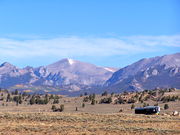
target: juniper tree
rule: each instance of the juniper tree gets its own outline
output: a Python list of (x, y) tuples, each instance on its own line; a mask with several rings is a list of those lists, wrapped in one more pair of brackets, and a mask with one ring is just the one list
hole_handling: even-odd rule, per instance
[(164, 107), (165, 111), (167, 109), (169, 109), (169, 105), (167, 104), (165, 104)]
[(131, 109), (134, 109), (135, 107), (135, 105), (133, 103), (131, 106)]
[(84, 102), (82, 105), (83, 109), (85, 106)]
[(19, 95), (17, 94), (19, 93), (17, 89), (16, 89), (14, 93), (15, 95)]
[(91, 105), (95, 105), (96, 102), (95, 99), (92, 99)]
[(35, 97), (33, 95), (30, 100), (30, 105), (36, 104), (35, 103)]
[(111, 94), (111, 98), (114, 94), (114, 93), (113, 91)]
[(62, 104), (61, 103), (59, 111), (61, 112), (64, 111), (64, 105)]
[(59, 103), (59, 99), (54, 99), (53, 104), (58, 104)]
[(107, 96), (108, 94), (107, 90), (106, 92), (105, 90), (102, 94), (102, 96)]
[(101, 99), (100, 103), (104, 103), (109, 104), (112, 102), (112, 97), (108, 97), (110, 98), (105, 98)]
[(7, 97), (6, 102), (9, 102), (11, 98), (10, 93), (8, 93)]
[(56, 110), (56, 106), (54, 105), (53, 104), (51, 108), (54, 112)]
[(15, 101), (17, 106), (19, 106), (17, 105), (22, 103), (22, 99), (20, 94), (19, 96), (15, 96), (13, 97), (13, 101)]

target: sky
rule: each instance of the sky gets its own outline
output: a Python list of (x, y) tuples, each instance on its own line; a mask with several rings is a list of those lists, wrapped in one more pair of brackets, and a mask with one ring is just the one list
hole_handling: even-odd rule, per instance
[(94, 64), (99, 66), (116, 67), (118, 68), (126, 66), (143, 58), (147, 58), (180, 52), (180, 0), (151, 0), (147, 1), (143, 0), (66, 0), (31, 0), (27, 1), (23, 0), (0, 0), (0, 63), (7, 62), (11, 63), (19, 67), (31, 66), (36, 67), (53, 63), (64, 58), (69, 58)]

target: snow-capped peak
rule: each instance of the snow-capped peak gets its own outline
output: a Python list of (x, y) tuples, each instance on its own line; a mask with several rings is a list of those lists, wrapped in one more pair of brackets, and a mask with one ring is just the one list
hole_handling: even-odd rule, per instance
[(72, 59), (68, 59), (70, 58), (67, 59), (70, 65), (74, 64), (76, 62)]

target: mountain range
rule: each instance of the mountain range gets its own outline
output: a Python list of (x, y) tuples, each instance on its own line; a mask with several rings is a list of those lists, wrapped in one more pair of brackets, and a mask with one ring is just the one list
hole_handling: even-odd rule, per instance
[(29, 87), (38, 87), (40, 86), (45, 88), (46, 87), (54, 87), (61, 90), (66, 90), (70, 92), (77, 91), (84, 89), (84, 90), (88, 89), (92, 87), (99, 87), (103, 85), (107, 79), (111, 77), (113, 73), (117, 70), (116, 68), (104, 67), (99, 67), (92, 64), (81, 62), (76, 60), (68, 59), (63, 59), (47, 66), (43, 66), (35, 68), (31, 67), (19, 68), (7, 62), (4, 63), (0, 65), (0, 87), (5, 88), (11, 88), (15, 86), (21, 86), (26, 87), (23, 89), (27, 89)]
[(130, 91), (140, 91), (145, 89), (164, 88), (168, 88), (172, 87), (176, 88), (180, 88), (180, 53), (176, 53), (176, 54), (155, 57), (146, 59), (142, 59), (134, 63), (119, 70), (113, 74), (111, 78), (107, 80), (104, 86), (108, 88), (112, 91), (118, 92), (119, 91), (125, 90)]
[(19, 68), (7, 62), (0, 65), (0, 88), (16, 89), (27, 90), (31, 89), (33, 91), (36, 89), (43, 91), (51, 92), (55, 89), (57, 94), (58, 93), (71, 95), (73, 93), (81, 93), (88, 90), (90, 92), (101, 92), (105, 90), (112, 92), (133, 91), (141, 91), (145, 89), (153, 89), (158, 87), (163, 88), (167, 88), (171, 87), (180, 88), (180, 53), (176, 53), (176, 54), (160, 56), (149, 58), (142, 59), (132, 64), (120, 69), (109, 67), (101, 67), (91, 64), (71, 59), (63, 59), (52, 64), (46, 66), (42, 66), (35, 68), (31, 67)]

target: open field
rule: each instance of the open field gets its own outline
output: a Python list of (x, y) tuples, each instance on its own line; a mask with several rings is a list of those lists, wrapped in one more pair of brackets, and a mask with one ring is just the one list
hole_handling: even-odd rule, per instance
[(64, 135), (68, 134), (74, 135), (79, 134), (83, 135), (96, 134), (107, 134), (105, 135), (111, 134), (115, 135), (126, 134), (144, 134), (148, 135), (157, 134), (180, 134), (180, 117), (176, 116), (172, 117), (161, 116), (153, 115), (153, 116), (126, 114), (122, 113), (106, 114), (100, 114), (78, 113), (66, 113), (62, 112), (52, 113), (14, 113), (0, 113), (0, 134), (4, 135), (29, 134), (43, 135), (44, 134), (60, 134)]
[[(91, 105), (90, 103), (86, 103), (84, 108), (81, 107), (81, 98), (73, 99), (75, 98), (69, 98), (68, 101), (63, 102), (65, 106), (64, 112), (52, 112), (51, 108), (52, 104), (42, 105), (26, 105), (22, 104), (18, 106), (12, 103), (7, 106), (0, 106), (1, 113), (0, 114), (0, 134), (5, 135), (13, 135), (26, 134), (31, 135), (36, 134), (38, 135), (49, 134), (78, 135), (96, 135), (94, 134), (104, 135), (135, 134), (144, 134), (148, 135), (159, 134), (169, 134), (171, 135), (176, 134), (180, 134), (180, 116), (162, 116), (161, 114), (166, 113), (170, 113), (174, 110), (180, 110), (179, 102), (169, 102), (170, 108), (167, 110), (162, 110), (160, 114), (161, 115), (138, 115), (134, 114), (134, 110), (130, 109), (131, 104), (101, 104)], [(120, 108), (124, 108), (122, 113), (119, 112)], [(140, 106), (142, 104), (135, 104), (136, 106)], [(75, 110), (75, 107), (78, 107), (78, 111)], [(159, 105), (163, 108), (163, 103)]]
[[(24, 100), (29, 96), (24, 97), (23, 102), (17, 105), (13, 100), (7, 102), (7, 93), (3, 92), (1, 95), (0, 108), (0, 135), (17, 135), (21, 134), (34, 135), (42, 135), (46, 134), (51, 135), (57, 134), (68, 135), (106, 135), (122, 135), (126, 134), (128, 135), (132, 134), (151, 135), (158, 134), (163, 135), (167, 134), (171, 135), (175, 134), (180, 135), (180, 116), (171, 116), (172, 112), (176, 110), (176, 111), (180, 112), (180, 100), (165, 102), (159, 101), (157, 105), (161, 107), (161, 111), (159, 115), (140, 115), (134, 114), (134, 109), (131, 109), (132, 103), (117, 104), (113, 102), (108, 104), (104, 103), (104, 104), (99, 103), (100, 100), (107, 97), (110, 97), (110, 95), (104, 96), (96, 95), (95, 100), (99, 101), (93, 105), (91, 104), (91, 100), (87, 102), (83, 101), (86, 96), (78, 97), (59, 97), (59, 103), (53, 105), (53, 100), (49, 100), (48, 104), (36, 104), (30, 105), (28, 100)], [(142, 107), (144, 103), (148, 103), (149, 105), (153, 105), (157, 103), (157, 101), (155, 101), (150, 98), (142, 103), (138, 102), (133, 103), (137, 107)], [(63, 112), (52, 112), (52, 105), (59, 107), (62, 103), (64, 106)], [(180, 91), (167, 92), (165, 96), (174, 95), (179, 95)], [(165, 104), (169, 104), (169, 108), (165, 110), (163, 109)], [(12, 100), (16, 96), (11, 94)], [(134, 93), (127, 96), (135, 95)], [(116, 98), (112, 95), (112, 99)], [(118, 112), (122, 109), (122, 112)], [(81, 105), (84, 104), (84, 107)]]
[[(92, 105), (89, 103), (85, 103), (85, 107), (83, 109), (82, 107), (82, 103), (80, 102), (76, 102), (76, 103), (72, 101), (73, 102), (68, 103), (60, 102), (63, 103), (65, 107), (64, 112), (71, 113), (77, 112), (88, 113), (108, 114), (111, 113), (118, 113), (120, 109), (123, 109), (123, 113), (134, 114), (134, 109), (131, 109), (131, 104), (100, 104)], [(16, 105), (12, 103), (13, 104), (8, 104), (8, 106), (0, 106), (0, 112), (52, 112), (51, 108), (52, 106), (52, 104), (42, 105), (24, 105), (24, 104), (16, 106)], [(170, 106), (169, 109), (165, 110), (163, 109), (164, 103), (159, 104), (160, 108), (161, 106), (161, 110), (160, 114), (167, 113), (171, 114), (174, 110), (178, 110), (176, 111), (180, 112), (180, 101), (175, 101), (177, 102), (168, 102), (169, 106)], [(139, 107), (143, 105), (139, 103), (135, 103), (135, 106)], [(151, 102), (148, 103), (151, 105), (155, 104), (156, 103), (151, 101)], [(76, 111), (76, 106), (78, 109), (78, 111)], [(55, 106), (61, 106), (59, 105), (61, 104), (57, 105)]]
[[(82, 105), (83, 101), (83, 97), (64, 97), (59, 99), (59, 104), (55, 104), (55, 106), (59, 107), (61, 103), (62, 104), (63, 104), (65, 108), (64, 107), (64, 112), (69, 113), (79, 112), (84, 113), (95, 113), (100, 114), (119, 113), (120, 108), (121, 109), (123, 109), (123, 113), (134, 114), (134, 109), (131, 109), (131, 105), (133, 104), (99, 104), (91, 105), (91, 102), (84, 102), (85, 106), (83, 109)], [(0, 101), (0, 112), (52, 112), (51, 108), (53, 104), (49, 103), (45, 105), (39, 105), (37, 104), (29, 105), (25, 102), (16, 106), (16, 103), (14, 102), (4, 102)], [(158, 103), (161, 108), (161, 110), (160, 114), (167, 113), (171, 114), (172, 112), (176, 110), (176, 111), (180, 112), (180, 101), (175, 101), (177, 102), (172, 101), (167, 103), (158, 102)], [(145, 102), (152, 106), (157, 103), (157, 102), (150, 100)], [(138, 101), (138, 103), (134, 103), (135, 107), (142, 107), (143, 105), (143, 103), (139, 103)], [(164, 108), (164, 104), (168, 104), (169, 105), (169, 109), (165, 110), (162, 108)], [(97, 95), (96, 97), (97, 101), (99, 97)], [(76, 106), (78, 110), (77, 112), (76, 110)], [(4, 104), (3, 106), (1, 105)]]

